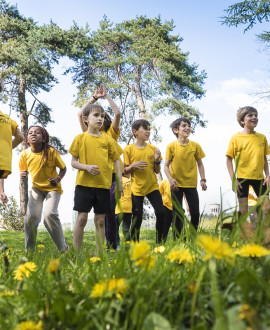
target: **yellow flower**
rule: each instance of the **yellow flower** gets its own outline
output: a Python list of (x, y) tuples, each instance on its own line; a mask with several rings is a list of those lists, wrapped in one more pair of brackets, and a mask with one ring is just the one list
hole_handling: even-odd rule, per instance
[(40, 321), (36, 324), (32, 321), (24, 321), (17, 325), (15, 329), (13, 330), (42, 330), (43, 328), (43, 326), (42, 321)]
[(91, 257), (90, 260), (93, 264), (94, 263), (102, 260), (101, 259), (100, 257)]
[(234, 258), (234, 253), (230, 246), (225, 242), (223, 242), (219, 239), (215, 237), (213, 237), (209, 235), (203, 234), (204, 235), (199, 235), (196, 241), (196, 243), (202, 247), (207, 253), (205, 257), (205, 261), (213, 257), (217, 259), (223, 259), (223, 258), (230, 262), (232, 262)]
[(50, 261), (48, 267), (48, 272), (53, 273), (55, 273), (60, 270), (60, 264), (59, 259), (53, 259), (51, 260)]
[(39, 244), (38, 246), (37, 244), (37, 247), (43, 249), (41, 248), (45, 248), (45, 246), (43, 244)]
[(242, 257), (261, 257), (266, 256), (270, 254), (270, 251), (263, 247), (259, 245), (255, 244), (248, 244), (244, 245), (234, 253), (238, 254)]
[(130, 245), (130, 252), (131, 260), (135, 262), (135, 265), (144, 268), (145, 270), (149, 270), (154, 266), (155, 262), (155, 261), (154, 257), (150, 256), (150, 247), (146, 241), (142, 241), (140, 242), (132, 242)]
[(247, 304), (242, 304), (239, 309), (239, 319), (245, 319), (251, 326), (255, 324), (257, 319), (256, 311), (249, 305)]
[(237, 242), (233, 242), (232, 247), (235, 248), (239, 245), (238, 244)]
[(194, 294), (196, 287), (196, 282), (193, 282), (189, 284), (188, 289), (191, 294)]
[(0, 297), (3, 296), (12, 296), (16, 293), (15, 292), (14, 290), (10, 291), (9, 290), (5, 290), (0, 292)]
[(163, 253), (165, 251), (165, 247), (163, 246), (158, 246), (160, 247), (156, 247), (154, 250), (155, 253)]
[(181, 264), (184, 262), (190, 263), (194, 263), (195, 257), (190, 253), (189, 249), (181, 248), (179, 249), (177, 249), (170, 251), (166, 257), (168, 259), (172, 262), (176, 262), (180, 264)]
[(33, 262), (27, 262), (18, 266), (17, 270), (14, 271), (14, 279), (22, 281), (25, 277), (29, 277), (31, 273), (36, 271), (36, 264)]
[(126, 291), (129, 287), (125, 279), (121, 278), (122, 279), (118, 279), (112, 278), (114, 279), (107, 279), (95, 284), (93, 288), (90, 296), (93, 298), (96, 298), (104, 296), (107, 297), (112, 297), (114, 294), (118, 299), (122, 298), (121, 294)]

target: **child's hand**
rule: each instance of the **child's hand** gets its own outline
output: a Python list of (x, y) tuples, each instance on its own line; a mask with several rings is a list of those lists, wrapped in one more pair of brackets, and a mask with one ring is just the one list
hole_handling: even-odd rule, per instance
[(205, 181), (200, 181), (201, 186), (203, 191), (206, 191), (207, 190), (207, 186)]
[(5, 194), (4, 192), (0, 192), (0, 198), (2, 203), (7, 203), (8, 202), (8, 198)]
[(179, 190), (177, 186), (178, 182), (174, 179), (173, 178), (169, 180), (171, 188), (173, 191), (178, 191)]
[(160, 159), (161, 155), (161, 153), (159, 149), (157, 147), (155, 150), (154, 156), (154, 160), (157, 161)]
[(263, 184), (264, 186), (265, 184), (267, 188), (269, 185), (269, 176), (267, 176), (264, 181)]
[(54, 185), (54, 187), (58, 185), (58, 184), (61, 180), (60, 181), (59, 177), (55, 177), (53, 178), (54, 177), (48, 179), (48, 180), (53, 187)]
[(85, 167), (85, 171), (86, 171), (95, 176), (98, 175), (100, 175), (101, 171), (100, 173), (99, 168), (97, 165), (86, 165)]
[(138, 161), (132, 164), (132, 168), (139, 169), (143, 170), (145, 166), (146, 168), (147, 166), (147, 162), (143, 161)]
[(102, 83), (100, 86), (101, 87), (97, 87), (95, 93), (94, 92), (94, 97), (98, 99), (98, 98), (102, 98), (105, 97), (107, 92), (105, 87)]
[(26, 170), (22, 170), (24, 171), (20, 172), (20, 175), (22, 179), (27, 178), (28, 174), (28, 171)]

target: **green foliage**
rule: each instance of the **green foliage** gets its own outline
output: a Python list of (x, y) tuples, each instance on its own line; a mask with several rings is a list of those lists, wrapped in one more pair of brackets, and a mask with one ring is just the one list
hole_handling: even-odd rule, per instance
[(0, 206), (0, 215), (1, 227), (5, 230), (23, 231), (24, 227), (23, 223), (24, 217), (20, 215), (20, 211), (16, 200), (12, 195), (9, 199), (8, 203), (1, 203)]

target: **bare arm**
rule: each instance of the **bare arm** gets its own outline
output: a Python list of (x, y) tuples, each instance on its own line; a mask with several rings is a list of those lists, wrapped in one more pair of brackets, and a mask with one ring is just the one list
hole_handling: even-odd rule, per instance
[(23, 141), (24, 137), (22, 133), (19, 128), (17, 128), (15, 133), (14, 138), (12, 141), (12, 149), (16, 148), (19, 144)]
[(8, 201), (8, 199), (4, 191), (4, 179), (0, 179), (0, 198), (2, 202), (3, 203), (7, 203)]
[(58, 176), (54, 178), (52, 177), (47, 180), (50, 181), (51, 185), (53, 186), (57, 186), (61, 180), (62, 180), (65, 175), (67, 170), (66, 167), (64, 169), (60, 169), (59, 174)]
[(201, 159), (195, 161), (197, 161), (198, 170), (200, 175), (201, 180), (200, 183), (203, 191), (207, 190), (207, 187), (205, 177), (205, 172), (203, 163)]
[(179, 190), (178, 189), (177, 184), (179, 183), (173, 178), (172, 177), (170, 171), (170, 169), (171, 161), (168, 159), (165, 160), (164, 171), (167, 178), (170, 183), (171, 189), (175, 191)]
[(108, 101), (114, 113), (114, 115), (112, 123), (112, 127), (114, 130), (116, 134), (119, 128), (120, 122), (120, 120), (121, 114), (119, 109), (115, 103), (108, 94), (106, 91), (106, 98)]
[(82, 164), (79, 162), (79, 158), (72, 156), (71, 165), (74, 168), (79, 170), (86, 171), (95, 176), (95, 175), (99, 175), (100, 173), (99, 169), (97, 165), (92, 165)]
[(268, 188), (269, 184), (269, 168), (267, 158), (265, 155), (264, 165), (265, 179), (263, 184), (267, 186)]
[(161, 159), (160, 161), (161, 154), (160, 150), (157, 148), (155, 149), (154, 160), (154, 172), (157, 174), (161, 173), (160, 172), (160, 165)]
[[(229, 156), (225, 156), (227, 157), (227, 161), (226, 163), (229, 174), (232, 181), (232, 190), (235, 191), (234, 182), (234, 177), (235, 177), (234, 173), (233, 164), (233, 159)], [(238, 192), (240, 192), (239, 188), (243, 188), (242, 187), (238, 180), (236, 178), (235, 182), (236, 188)]]

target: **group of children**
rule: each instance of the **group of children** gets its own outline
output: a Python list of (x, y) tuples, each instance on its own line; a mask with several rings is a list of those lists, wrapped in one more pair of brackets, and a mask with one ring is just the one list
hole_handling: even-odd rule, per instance
[[(186, 118), (179, 118), (171, 124), (172, 133), (178, 138), (167, 146), (164, 169), (167, 179), (158, 184), (157, 176), (160, 172), (162, 157), (158, 148), (148, 142), (150, 137), (150, 123), (144, 119), (135, 120), (131, 128), (135, 141), (122, 149), (117, 142), (119, 136), (120, 112), (102, 84), (79, 112), (79, 122), (83, 132), (75, 137), (69, 149), (72, 158), (71, 165), (78, 170), (74, 198), (74, 208), (78, 213), (73, 235), (73, 245), (78, 251), (82, 247), (84, 229), (86, 225), (89, 212), (94, 209), (94, 219), (96, 231), (96, 243), (98, 251), (102, 253), (105, 236), (107, 241), (107, 247), (116, 250), (119, 243), (119, 223), (123, 222), (124, 239), (139, 241), (143, 215), (144, 196), (148, 199), (154, 210), (156, 218), (156, 243), (165, 242), (171, 225), (173, 229), (174, 240), (178, 238), (182, 230), (185, 217), (182, 202), (186, 199), (193, 227), (198, 228), (200, 214), (197, 187), (197, 171), (200, 176), (200, 186), (204, 192), (207, 188), (204, 167), (202, 160), (205, 156), (200, 144), (189, 140), (191, 129), (191, 121)], [(29, 148), (22, 151), (19, 164), (22, 181), (30, 173), (33, 184), (29, 196), (27, 211), (24, 222), (25, 230), (25, 249), (35, 249), (37, 230), (43, 208), (45, 226), (59, 251), (66, 251), (68, 247), (65, 241), (58, 213), (58, 206), (62, 191), (61, 182), (66, 172), (66, 167), (57, 150), (49, 145), (49, 135), (42, 126), (31, 126), (24, 139)], [(269, 153), (268, 144), (264, 135), (258, 133), (254, 130), (258, 123), (257, 110), (251, 107), (244, 107), (237, 112), (237, 119), (244, 130), (232, 137), (226, 154), (228, 170), (233, 183), (233, 190), (237, 192), (239, 200), (239, 210), (241, 214), (246, 214), (248, 205), (248, 187), (252, 186), (257, 196), (264, 195), (263, 210), (267, 218), (269, 213), (268, 187), (269, 183), (269, 171), (266, 157)], [(4, 192), (3, 180), (11, 171), (11, 150), (22, 141), (23, 137), (16, 123), (0, 111), (0, 196), (2, 202), (6, 202), (7, 198)], [(100, 105), (95, 104), (99, 98), (106, 98), (115, 114), (112, 121)], [(235, 172), (232, 160), (235, 160)], [(123, 152), (123, 163), (120, 157)]]

